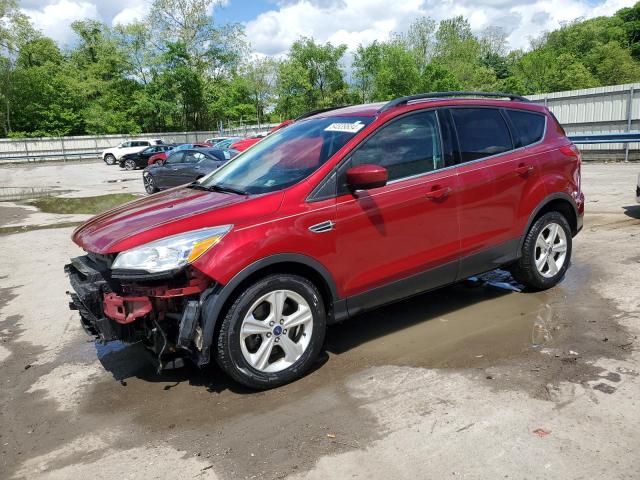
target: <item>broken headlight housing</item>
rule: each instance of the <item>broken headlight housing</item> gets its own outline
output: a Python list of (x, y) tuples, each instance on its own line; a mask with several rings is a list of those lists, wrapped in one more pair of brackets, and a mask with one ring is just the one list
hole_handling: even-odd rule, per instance
[(112, 265), (112, 269), (131, 270), (142, 270), (152, 273), (166, 272), (180, 268), (194, 261), (219, 242), (231, 229), (233, 225), (226, 225), (196, 230), (168, 237), (133, 248), (119, 253)]

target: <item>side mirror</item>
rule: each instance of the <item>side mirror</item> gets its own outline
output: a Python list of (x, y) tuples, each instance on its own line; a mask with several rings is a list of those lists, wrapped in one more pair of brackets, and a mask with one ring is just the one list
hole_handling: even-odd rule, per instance
[(363, 164), (350, 168), (347, 172), (347, 183), (352, 190), (366, 190), (381, 187), (386, 185), (388, 180), (388, 172), (386, 168), (377, 165), (369, 164)]

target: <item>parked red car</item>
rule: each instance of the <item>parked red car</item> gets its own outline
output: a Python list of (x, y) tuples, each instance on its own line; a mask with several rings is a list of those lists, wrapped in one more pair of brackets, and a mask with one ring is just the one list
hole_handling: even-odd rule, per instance
[(300, 120), (198, 181), (123, 205), (91, 219), (75, 231), (72, 239), (88, 253), (66, 266), (73, 288), (71, 307), (79, 310), (84, 328), (101, 341), (141, 342), (156, 354), (161, 364), (176, 357), (189, 357), (202, 366), (213, 358), (234, 380), (254, 388), (270, 388), (303, 376), (322, 350), (326, 326), (377, 307), (499, 267), (509, 268), (517, 281), (534, 290), (551, 288), (562, 279), (570, 264), (573, 237), (582, 229), (584, 205), (580, 176), (581, 156), (548, 109), (513, 95), (453, 92), (448, 94), (422, 94), (377, 104), (361, 105), (328, 111)]
[(153, 155), (149, 158), (148, 163), (148, 165), (152, 165), (160, 161), (162, 161), (166, 160), (168, 152), (164, 151), (166, 152), (161, 152)]

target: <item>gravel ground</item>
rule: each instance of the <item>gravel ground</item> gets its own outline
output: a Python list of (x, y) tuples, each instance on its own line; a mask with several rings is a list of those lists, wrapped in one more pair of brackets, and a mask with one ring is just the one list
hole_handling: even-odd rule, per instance
[[(248, 478), (481, 478), (640, 479), (640, 356), (638, 349), (640, 298), (637, 289), (640, 276), (640, 207), (635, 204), (635, 183), (640, 164), (584, 164), (583, 181), (588, 211), (583, 232), (575, 239), (573, 263), (564, 281), (552, 290), (536, 294), (515, 292), (502, 271), (379, 309), (330, 328), (325, 353), (312, 372), (296, 383), (268, 392), (250, 392), (230, 382), (213, 366), (201, 371), (191, 367), (157, 375), (153, 363), (138, 346), (96, 345), (81, 330), (76, 313), (68, 311), (65, 291), (70, 287), (61, 269), (68, 258), (81, 252), (69, 239), (72, 228), (30, 229), (85, 218), (34, 211), (18, 202), (0, 204), (0, 227), (22, 225), (25, 230), (0, 236), (0, 478), (56, 479), (79, 478), (241, 479)], [(142, 192), (141, 171), (127, 172), (95, 162), (84, 164), (17, 166), (0, 169), (1, 187), (53, 187), (71, 196)]]

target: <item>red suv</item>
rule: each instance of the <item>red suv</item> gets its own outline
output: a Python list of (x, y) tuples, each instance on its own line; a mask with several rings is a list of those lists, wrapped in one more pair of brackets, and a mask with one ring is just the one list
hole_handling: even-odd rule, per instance
[(570, 264), (572, 239), (583, 226), (584, 199), (580, 184), (580, 155), (549, 110), (514, 95), (455, 92), (409, 96), (388, 102), (335, 109), (304, 118), (270, 136), (202, 179), (113, 209), (88, 221), (74, 232), (72, 239), (88, 253), (65, 266), (73, 287), (71, 307), (80, 311), (83, 327), (102, 341), (142, 342), (156, 354), (161, 366), (184, 356), (203, 366), (213, 357), (232, 378), (252, 388), (270, 388), (300, 377), (313, 363), (323, 347), (326, 326), (368, 310), (499, 267), (509, 268), (515, 279), (530, 289), (547, 289), (561, 280)]

